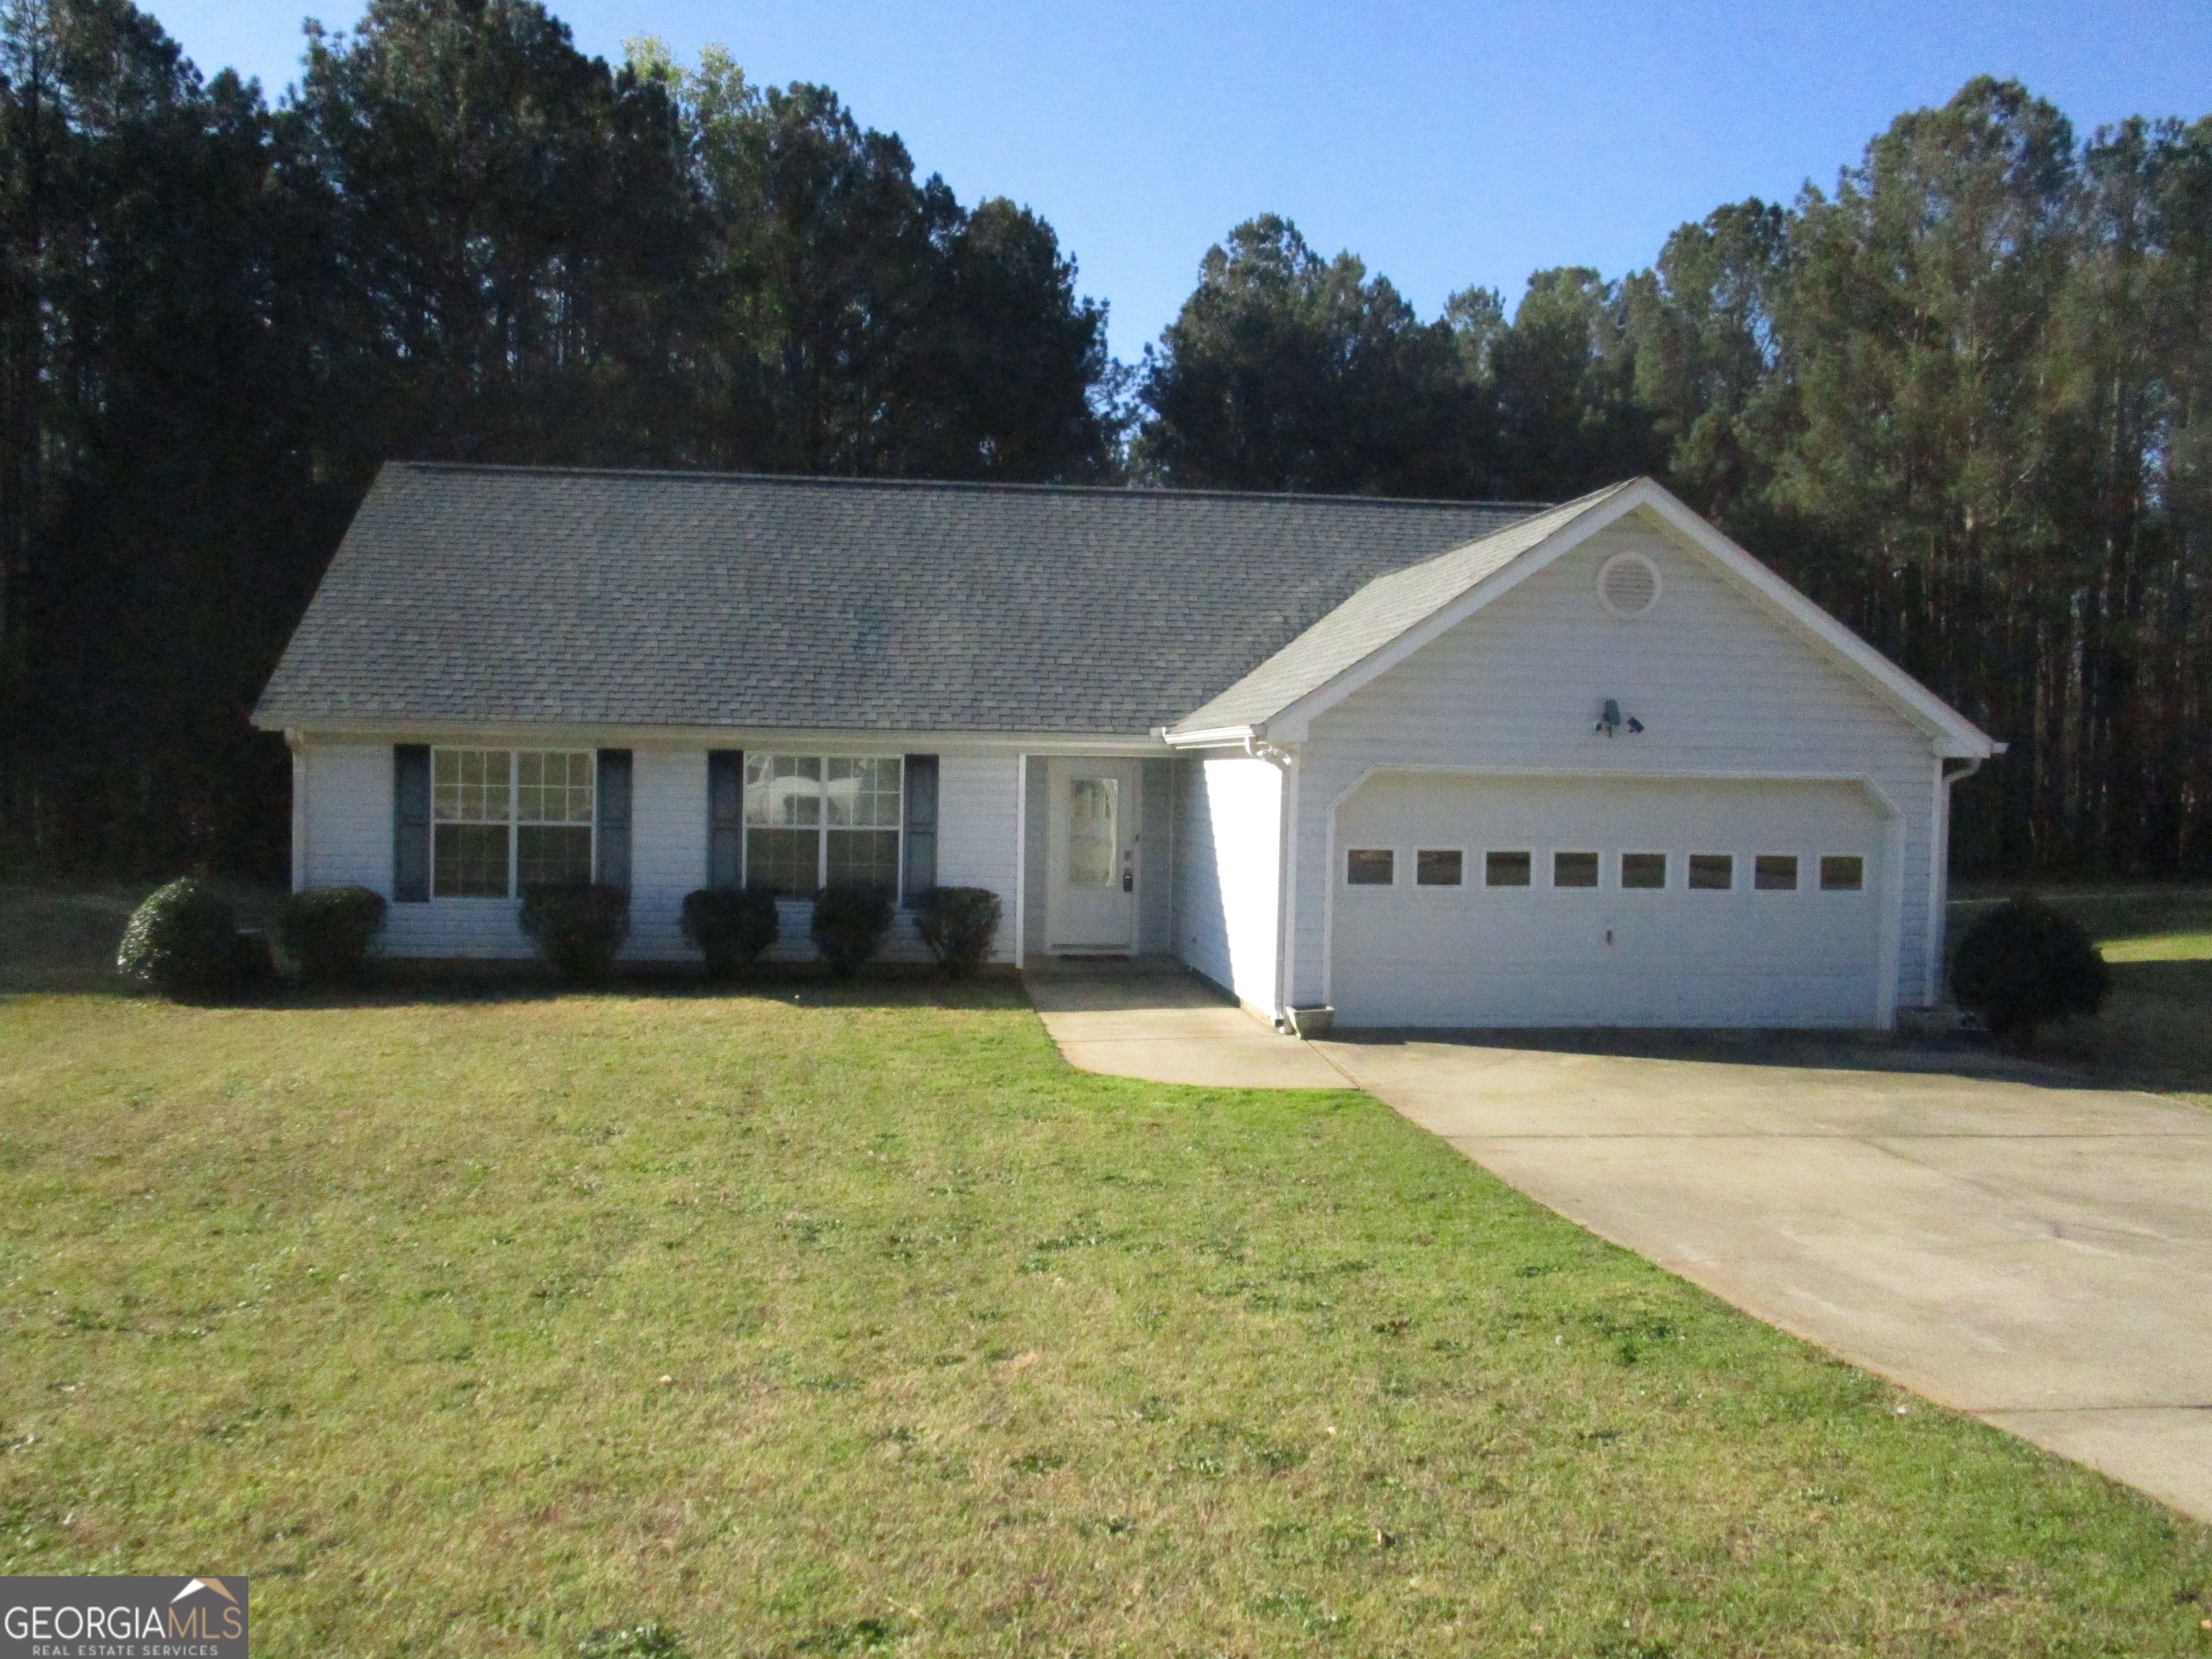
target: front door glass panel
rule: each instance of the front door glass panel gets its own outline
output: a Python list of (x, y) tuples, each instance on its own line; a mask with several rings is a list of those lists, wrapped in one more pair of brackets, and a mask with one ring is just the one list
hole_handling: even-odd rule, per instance
[(1118, 842), (1118, 779), (1079, 776), (1070, 781), (1067, 852), (1067, 881), (1072, 888), (1109, 889), (1115, 883)]

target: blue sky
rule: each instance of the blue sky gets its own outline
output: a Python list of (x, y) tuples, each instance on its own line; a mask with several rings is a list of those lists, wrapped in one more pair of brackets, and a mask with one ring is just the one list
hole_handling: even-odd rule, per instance
[[(922, 173), (940, 172), (963, 202), (1006, 194), (1042, 212), (1079, 261), (1083, 289), (1111, 303), (1115, 353), (1132, 359), (1174, 316), (1206, 248), (1241, 219), (1267, 210), (1287, 214), (1322, 252), (1351, 247), (1432, 316), (1450, 290), (1476, 283), (1500, 288), (1511, 306), (1534, 269), (1580, 263), (1613, 275), (1649, 264), (1674, 225), (1745, 197), (1789, 198), (1808, 179), (1825, 185), (1899, 111), (1942, 100), (1977, 72), (2017, 76), (2087, 131), (2129, 114), (2212, 114), (2212, 16), (2203, 0), (1858, 0), (1857, 3), (1487, 4), (1302, 3), (1300, 0), (1099, 0), (1083, 5), (977, 0), (935, 7), (915, 0), (554, 0), (583, 50), (615, 58), (626, 35), (657, 33), (687, 59), (708, 42), (726, 45), (756, 82), (817, 81), (836, 88), (864, 123), (902, 134)], [(234, 65), (275, 94), (297, 75), (303, 0), (154, 0), (150, 8), (204, 70)], [(358, 15), (351, 1), (318, 15), (339, 29)]]

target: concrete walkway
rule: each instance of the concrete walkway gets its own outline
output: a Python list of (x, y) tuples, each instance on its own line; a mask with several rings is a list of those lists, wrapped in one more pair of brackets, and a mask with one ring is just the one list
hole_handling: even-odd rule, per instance
[(1086, 1071), (1157, 1082), (1220, 1087), (1345, 1089), (1353, 1085), (1311, 1047), (1277, 1034), (1267, 1023), (1170, 958), (1137, 958), (1127, 962), (1047, 959), (1031, 963), (1024, 973), (1025, 985), (1046, 1028), (1071, 1064)]
[(1151, 1080), (1237, 1086), (1342, 1087), (1348, 1078), (1540, 1203), (1765, 1320), (1946, 1406), (1965, 1411), (2212, 1521), (2212, 1110), (2148, 1095), (2068, 1088), (2056, 1077), (1959, 1077), (1908, 1053), (1838, 1046), (1786, 1066), (1727, 1058), (1667, 1059), (1418, 1041), (1294, 1042), (1174, 969), (1030, 976), (1046, 1025), (1074, 1065)]

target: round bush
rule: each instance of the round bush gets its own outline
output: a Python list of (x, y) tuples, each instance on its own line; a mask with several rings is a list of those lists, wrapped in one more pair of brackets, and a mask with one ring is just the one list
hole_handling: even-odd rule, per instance
[(890, 927), (895, 908), (892, 894), (877, 883), (836, 883), (823, 889), (815, 900), (811, 933), (819, 952), (836, 976), (848, 977), (875, 956)]
[(927, 945), (953, 978), (966, 977), (988, 959), (1002, 915), (1001, 902), (997, 894), (980, 887), (939, 887), (921, 896), (914, 904), (917, 928)]
[(773, 892), (766, 887), (700, 889), (687, 895), (682, 906), (681, 924), (684, 939), (703, 954), (708, 977), (723, 980), (754, 961), (777, 940), (781, 923)]
[(116, 966), (127, 979), (174, 1000), (216, 1000), (230, 993), (236, 981), (239, 962), (235, 918), (231, 907), (208, 883), (186, 877), (155, 890), (136, 909), (122, 937)]
[(263, 928), (238, 929), (233, 935), (229, 993), (233, 997), (263, 996), (276, 988), (280, 980), (269, 935)]
[(1961, 1006), (1976, 1013), (1992, 1033), (2025, 1043), (2032, 1042), (2038, 1027), (2051, 1020), (2096, 1013), (2110, 990), (2110, 969), (2080, 924), (2054, 908), (2030, 897), (2017, 897), (1982, 917), (1969, 928), (1960, 942), (1951, 975), (1952, 994)]
[(614, 959), (629, 936), (629, 893), (620, 886), (597, 883), (538, 884), (525, 890), (518, 923), (542, 955), (571, 983), (599, 984), (608, 978)]
[(310, 889), (287, 896), (279, 908), (277, 933), (285, 951), (297, 965), (303, 981), (313, 985), (346, 985), (359, 980), (370, 941), (384, 925), (387, 902), (380, 894), (357, 884)]

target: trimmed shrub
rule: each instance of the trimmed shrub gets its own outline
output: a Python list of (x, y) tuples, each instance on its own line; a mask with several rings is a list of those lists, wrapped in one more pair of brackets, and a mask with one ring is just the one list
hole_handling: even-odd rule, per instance
[(875, 956), (890, 927), (895, 907), (892, 893), (872, 882), (836, 883), (823, 889), (815, 900), (811, 932), (814, 944), (835, 975), (847, 978)]
[(1960, 941), (1951, 975), (1952, 994), (1961, 1006), (1976, 1013), (1992, 1033), (2025, 1046), (2033, 1042), (2038, 1027), (2052, 1020), (2097, 1012), (2110, 990), (2110, 969), (2083, 928), (2069, 916), (2029, 896), (2013, 899), (1975, 921)]
[(776, 941), (780, 930), (779, 913), (772, 890), (757, 885), (744, 889), (725, 888), (697, 890), (687, 895), (682, 907), (681, 925), (684, 939), (704, 955), (707, 975), (713, 979), (727, 979), (740, 968), (751, 963)]
[(518, 923), (539, 951), (570, 983), (601, 984), (608, 978), (615, 957), (629, 934), (629, 896), (624, 888), (602, 882), (538, 884), (525, 890)]
[(955, 886), (935, 888), (916, 899), (914, 907), (917, 928), (925, 942), (951, 977), (967, 977), (988, 959), (1003, 913), (998, 895), (982, 888)]
[(261, 928), (238, 929), (232, 938), (230, 994), (234, 997), (264, 995), (275, 990), (280, 981), (269, 934)]
[(285, 951), (297, 965), (303, 981), (310, 985), (346, 985), (358, 981), (371, 939), (383, 927), (387, 902), (378, 893), (356, 884), (310, 889), (288, 896), (278, 908), (278, 936)]
[(134, 912), (122, 938), (117, 957), (117, 969), (134, 983), (174, 1000), (212, 1000), (229, 994), (238, 981), (237, 926), (232, 908), (209, 883), (188, 877), (156, 890)]

